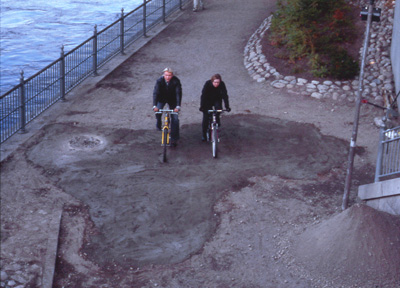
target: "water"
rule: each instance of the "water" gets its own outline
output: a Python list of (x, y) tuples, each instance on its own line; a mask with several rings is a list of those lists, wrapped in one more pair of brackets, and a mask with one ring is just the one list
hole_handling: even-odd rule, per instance
[(99, 31), (121, 17), (121, 8), (127, 13), (142, 4), (143, 0), (58, 0), (30, 0), (24, 1), (0, 0), (0, 34), (1, 38), (0, 49), (0, 96), (19, 83), (20, 74), (23, 69), (25, 79), (31, 76), (48, 65), (59, 57), (63, 45), (66, 53), (93, 35), (94, 28), (96, 24)]

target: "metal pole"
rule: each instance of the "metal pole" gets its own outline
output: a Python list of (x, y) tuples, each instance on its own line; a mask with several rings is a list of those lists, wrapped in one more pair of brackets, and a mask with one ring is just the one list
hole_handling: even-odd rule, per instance
[(360, 71), (359, 81), (359, 85), (357, 93), (356, 101), (356, 105), (354, 118), (352, 135), (350, 143), (350, 148), (348, 158), (347, 176), (346, 174), (344, 193), (342, 201), (342, 211), (348, 208), (349, 195), (351, 186), (352, 175), (353, 169), (354, 159), (356, 144), (358, 128), (361, 103), (361, 98), (363, 86), (363, 82), (365, 62), (366, 56), (368, 49), (369, 38), (371, 22), (372, 18), (373, 4), (374, 0), (370, 0), (370, 3), (368, 11), (367, 25), (365, 38), (362, 55), (362, 59)]
[(25, 93), (25, 87), (24, 72), (25, 71), (21, 70), (20, 83), (20, 104), (19, 108), (20, 116), (20, 133), (26, 133), (25, 125), (26, 123), (26, 112)]
[(146, 9), (146, 1), (148, 0), (143, 0), (143, 35), (144, 37), (148, 36), (146, 34), (146, 16), (147, 18), (146, 12), (147, 14)]
[(93, 46), (92, 56), (93, 58), (93, 74), (94, 76), (98, 76), (99, 75), (97, 71), (97, 38), (97, 25), (95, 25), (94, 28)]
[(121, 54), (125, 55), (124, 50), (124, 10), (122, 7), (121, 11), (120, 32), (120, 40)]
[(65, 93), (66, 87), (65, 74), (65, 60), (64, 47), (62, 44), (61, 48), (60, 59), (60, 97), (61, 101), (65, 101)]
[(179, 0), (179, 6), (180, 10), (183, 10), (182, 1), (183, 0)]

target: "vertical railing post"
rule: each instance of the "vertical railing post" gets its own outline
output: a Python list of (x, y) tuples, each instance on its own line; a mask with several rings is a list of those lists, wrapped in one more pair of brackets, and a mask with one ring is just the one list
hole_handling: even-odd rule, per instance
[(162, 17), (164, 24), (166, 21), (166, 5), (165, 0), (163, 0), (162, 3)]
[(65, 79), (65, 58), (64, 47), (62, 44), (61, 48), (60, 57), (60, 97), (61, 101), (65, 101), (66, 82)]
[(124, 10), (122, 7), (121, 12), (120, 29), (120, 40), (121, 54), (125, 54), (124, 51)]
[(97, 61), (98, 61), (97, 56), (97, 45), (98, 41), (97, 40), (98, 36), (97, 29), (97, 25), (94, 26), (93, 44), (92, 59), (93, 57), (93, 74), (94, 76), (98, 76), (99, 75), (97, 71), (97, 66), (98, 68)]
[(146, 11), (146, 5), (147, 1), (145, 0), (143, 0), (143, 35), (144, 37), (148, 36), (145, 34), (147, 33), (146, 28), (147, 24), (146, 23), (147, 12)]
[(182, 0), (179, 0), (179, 9), (182, 10), (183, 10)]
[(379, 182), (380, 176), (382, 173), (382, 167), (383, 153), (383, 149), (384, 143), (383, 145), (384, 137), (384, 130), (386, 130), (382, 127), (380, 130), (379, 139), (378, 151), (377, 156), (377, 160), (375, 173), (375, 177), (374, 182)]
[(19, 108), (20, 118), (20, 133), (25, 133), (26, 131), (25, 127), (26, 121), (26, 105), (25, 101), (26, 97), (25, 92), (25, 86), (24, 73), (22, 69), (21, 73), (20, 82), (20, 99), (19, 97), (20, 104)]

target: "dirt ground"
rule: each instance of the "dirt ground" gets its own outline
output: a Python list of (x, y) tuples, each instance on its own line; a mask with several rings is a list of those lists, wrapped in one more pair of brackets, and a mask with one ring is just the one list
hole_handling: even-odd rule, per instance
[[(268, 0), (240, 1), (205, 1), (206, 10), (194, 14), (188, 8), (160, 34), (99, 81), (90, 81), (39, 118), (35, 124), (41, 127), (20, 143), (15, 144), (21, 134), (4, 145), (16, 145), (16, 149), (1, 164), (1, 243), (2, 269), (11, 275), (15, 265), (31, 277), (25, 287), (38, 287), (47, 263), (45, 256), (55, 231), (53, 222), (60, 210), (62, 214), (53, 287), (305, 287), (400, 287), (400, 219), (357, 202), (357, 186), (373, 182), (378, 135), (373, 119), (382, 114), (371, 107), (362, 107), (349, 210), (340, 211), (347, 165), (347, 153), (354, 115), (354, 103), (312, 99), (302, 95), (272, 88), (268, 83), (257, 83), (251, 79), (243, 65), (243, 49), (250, 36), (274, 8), (274, 2)], [(180, 115), (181, 137), (178, 147), (168, 149), (168, 163), (161, 163), (160, 132), (156, 131), (151, 99), (153, 84), (165, 66), (172, 66), (183, 83), (184, 98)], [(201, 86), (215, 72), (221, 73), (231, 98), (232, 112), (224, 114), (222, 121), (219, 159), (212, 159), (210, 144), (201, 142), (201, 114), (198, 110)], [(212, 24), (216, 18), (219, 25)]]

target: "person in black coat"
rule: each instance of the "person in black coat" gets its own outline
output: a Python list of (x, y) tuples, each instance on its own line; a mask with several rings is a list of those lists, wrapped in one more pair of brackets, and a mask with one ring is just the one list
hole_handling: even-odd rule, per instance
[[(168, 104), (169, 108), (175, 112), (179, 112), (180, 110), (182, 95), (182, 87), (179, 78), (173, 75), (173, 72), (171, 68), (165, 68), (163, 71), (163, 76), (157, 79), (153, 92), (153, 111), (158, 113), (159, 109), (164, 109), (165, 104)], [(179, 138), (179, 121), (178, 114), (171, 114), (171, 144), (175, 147)], [(161, 131), (161, 114), (156, 114), (156, 128)]]
[[(206, 81), (203, 87), (201, 96), (200, 111), (203, 112), (202, 129), (202, 141), (206, 141), (206, 137), (207, 129), (209, 125), (210, 117), (208, 111), (214, 108), (217, 110), (222, 110), (222, 101), (224, 101), (225, 108), (229, 113), (231, 110), (229, 104), (229, 98), (225, 84), (222, 79), (220, 74), (216, 74), (211, 77), (211, 79)], [(219, 112), (217, 118), (218, 126), (220, 123)]]

